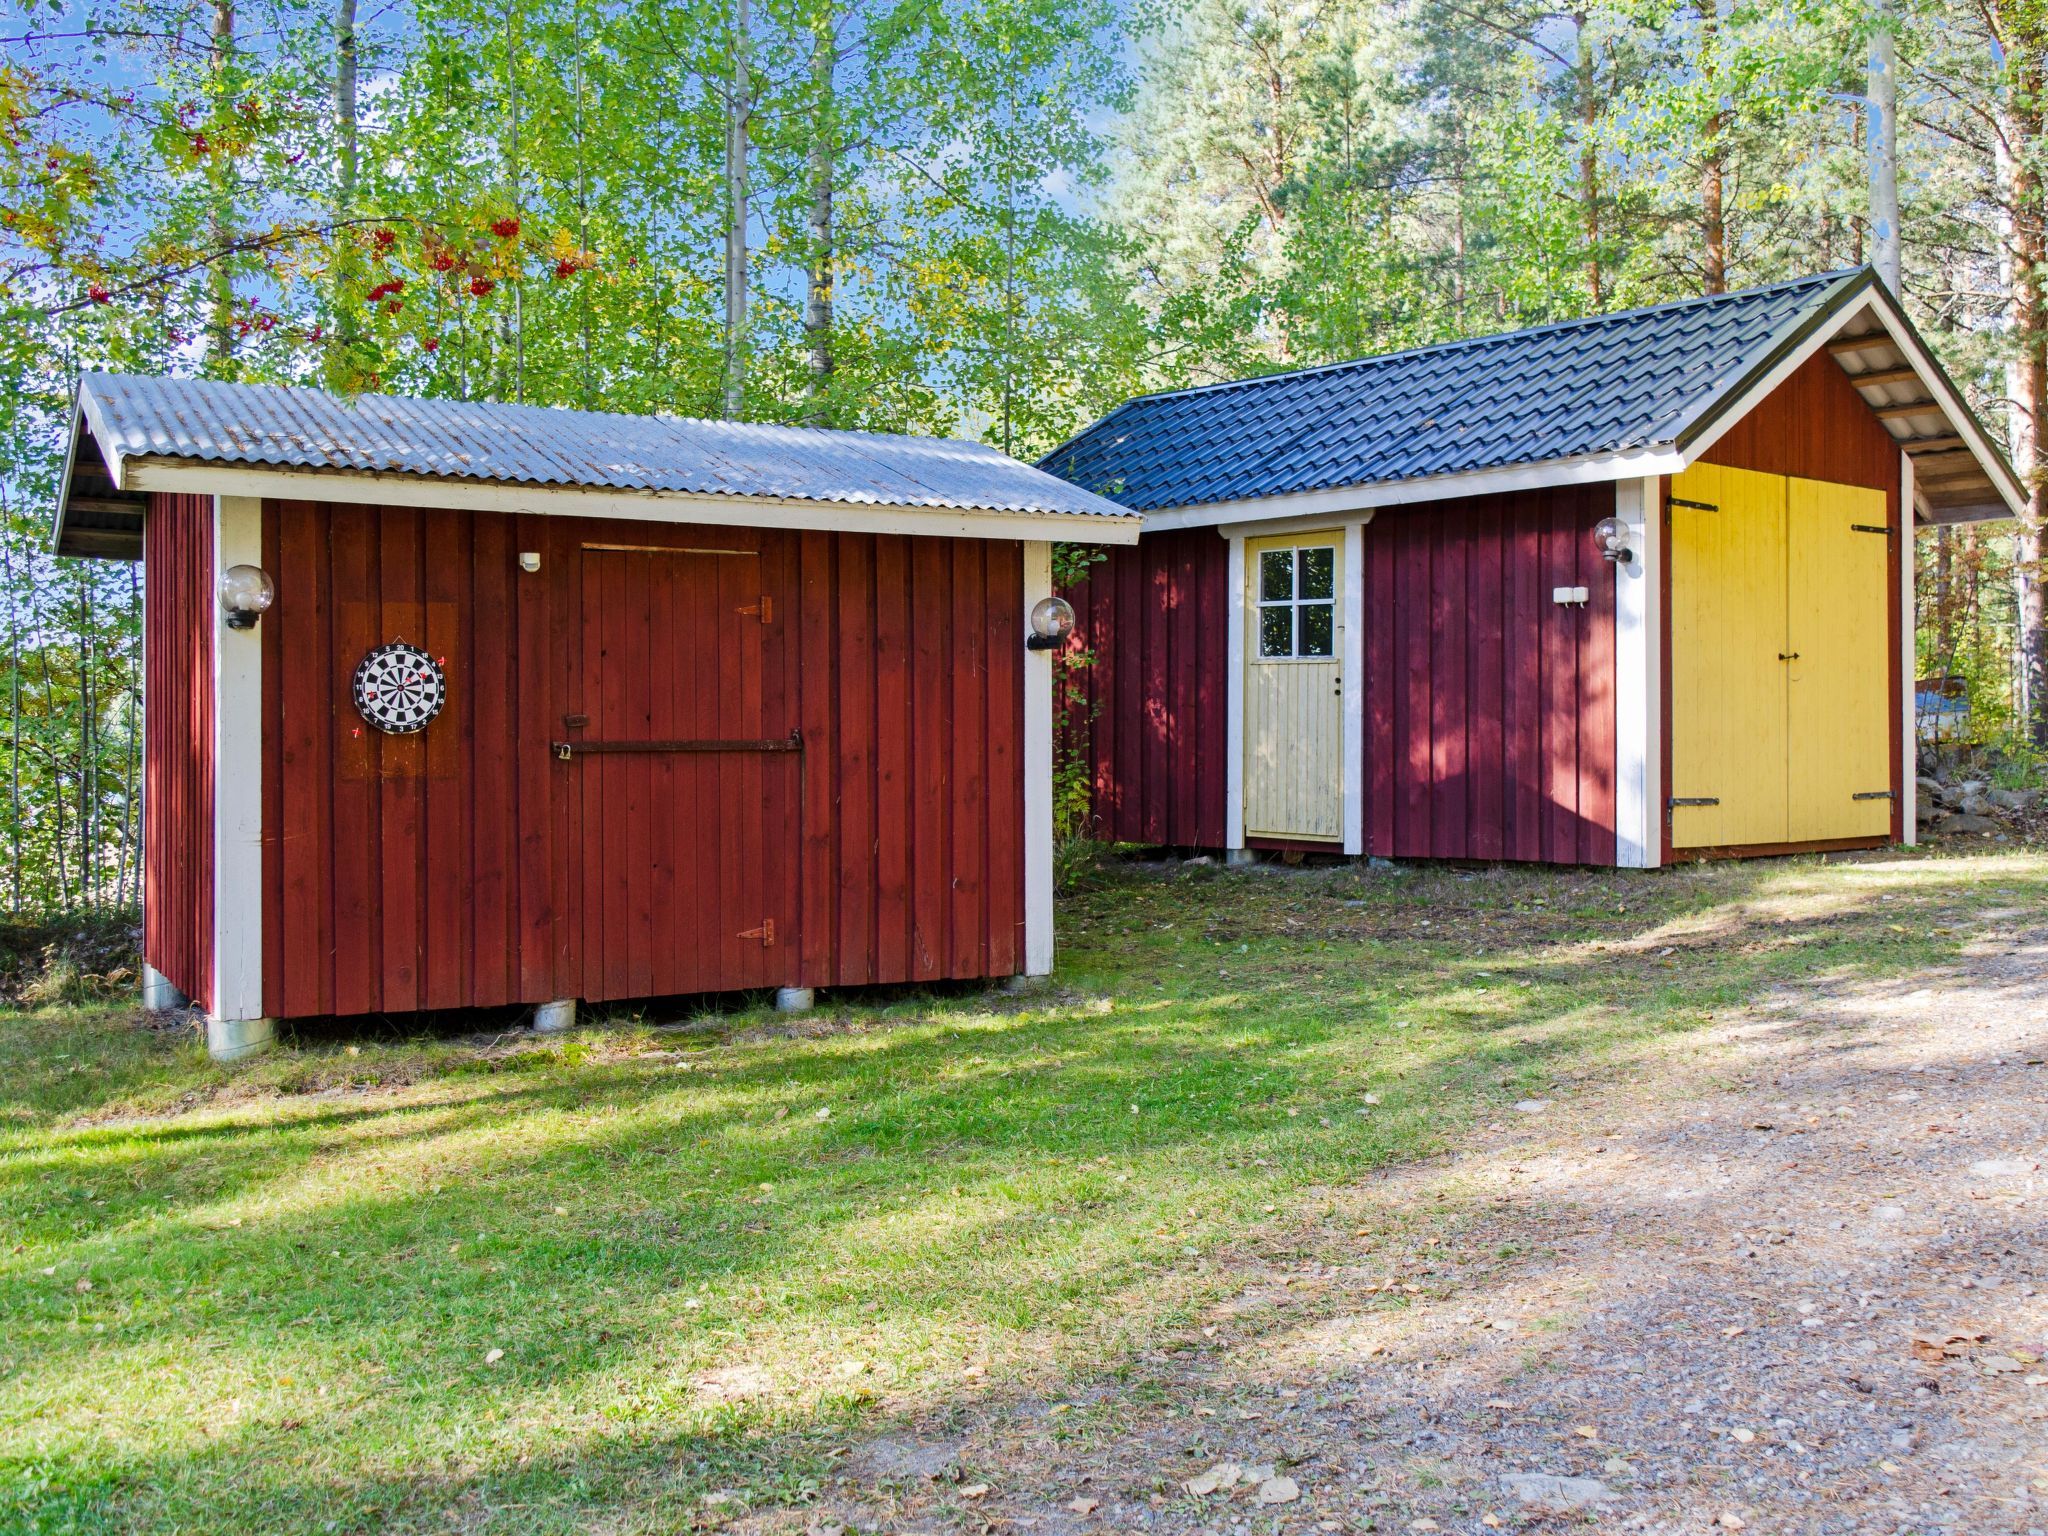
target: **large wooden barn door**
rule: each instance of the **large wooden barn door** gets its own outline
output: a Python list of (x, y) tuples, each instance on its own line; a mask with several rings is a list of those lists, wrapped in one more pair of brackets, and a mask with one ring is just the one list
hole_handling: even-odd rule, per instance
[(1788, 747), (1784, 650), (1787, 569), (1784, 478), (1704, 464), (1674, 480), (1671, 503), (1671, 654), (1673, 721), (1672, 825), (1674, 846), (1729, 846), (1786, 840)]
[(1788, 482), (1788, 620), (1789, 822), (1794, 840), (1885, 836), (1890, 828), (1889, 594), (1892, 577), (1887, 496), (1875, 490), (1794, 478)]
[(1246, 541), (1247, 613), (1244, 689), (1244, 829), (1248, 836), (1343, 842), (1343, 723), (1341, 670), (1343, 534), (1335, 532)]
[(720, 530), (715, 547), (669, 549), (587, 545), (581, 553), (582, 703), (558, 747), (576, 776), (584, 998), (633, 997), (740, 989), (788, 983), (795, 977), (801, 743), (767, 669), (780, 598), (766, 587), (760, 534)]
[(1671, 508), (1672, 846), (1739, 847), (1882, 836), (1889, 830), (1889, 550), (1887, 498), (1881, 491), (1700, 464), (1673, 480)]

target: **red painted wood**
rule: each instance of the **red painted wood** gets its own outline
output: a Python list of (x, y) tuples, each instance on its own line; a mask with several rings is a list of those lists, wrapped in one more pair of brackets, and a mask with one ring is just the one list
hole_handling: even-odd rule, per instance
[(1467, 808), (1470, 856), (1490, 860), (1504, 857), (1503, 688), (1505, 610), (1501, 540), (1501, 510), (1496, 504), (1476, 503), (1470, 510), (1470, 553), (1466, 602), (1470, 617), (1468, 661), (1471, 682), (1468, 704), (1467, 781), (1469, 788)]
[[(1011, 973), (1022, 957), (1022, 563), (1020, 546), (277, 503), (265, 547), (281, 578), (281, 602), (266, 621), (266, 873), (266, 1001), (281, 1014), (403, 1012), (418, 1008)], [(355, 662), (376, 643), (425, 635), (448, 661), (449, 705), (420, 738), (381, 738), (356, 716), (348, 690)], [(565, 735), (782, 736), (798, 724), (807, 751), (745, 758), (593, 756), (560, 764), (549, 745)], [(152, 855), (150, 879), (211, 868), (209, 810), (154, 824), (152, 838), (204, 823), (204, 858)], [(743, 558), (585, 550), (586, 545), (759, 549)], [(179, 568), (166, 552), (149, 578), (175, 589)], [(154, 923), (190, 908), (158, 890)], [(772, 917), (776, 943), (738, 937)], [(685, 574), (693, 565), (717, 567), (709, 588)], [(168, 625), (175, 602), (161, 598), (151, 625)], [(517, 568), (521, 549), (541, 555), (538, 573)], [(211, 606), (194, 610), (210, 646)]]
[(203, 1008), (212, 1001), (214, 892), (213, 655), (213, 498), (152, 493), (144, 523), (145, 700), (144, 864), (144, 959)]
[(1224, 839), (1227, 766), (1224, 753), (1227, 701), (1223, 683), (1228, 651), (1228, 544), (1211, 529), (1149, 535), (1137, 547), (1111, 549), (1064, 592), (1077, 609), (1077, 646), (1092, 659), (1073, 676), (1071, 727), (1090, 752), (1091, 813), (1095, 834), (1107, 840), (1218, 848)]

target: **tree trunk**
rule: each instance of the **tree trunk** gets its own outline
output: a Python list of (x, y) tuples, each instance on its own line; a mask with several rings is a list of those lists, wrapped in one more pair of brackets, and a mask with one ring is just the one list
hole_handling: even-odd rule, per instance
[[(504, 156), (505, 181), (514, 219), (523, 221), (523, 172), (521, 134), (521, 101), (519, 89), (520, 39), (518, 24), (521, 8), (517, 3), (508, 5), (506, 13), (507, 117)], [(511, 282), (511, 306), (505, 313), (503, 335), (510, 366), (509, 392), (513, 401), (523, 403), (524, 365), (524, 333), (523, 278), (517, 267)]]
[(749, 0), (736, 0), (733, 54), (734, 76), (727, 101), (725, 279), (723, 416), (735, 421), (743, 415), (746, 379), (746, 327), (748, 292), (748, 168), (751, 102)]
[(1901, 292), (1901, 261), (1896, 156), (1896, 41), (1892, 23), (1891, 0), (1872, 0), (1872, 36), (1867, 78), (1868, 111), (1866, 129), (1871, 237), (1871, 263), (1895, 296)]
[(808, 156), (810, 203), (808, 224), (809, 250), (804, 327), (807, 354), (809, 406), (805, 420), (815, 426), (833, 425), (829, 393), (835, 366), (833, 351), (833, 309), (836, 261), (834, 211), (838, 124), (835, 76), (838, 59), (833, 14), (829, 6), (817, 22), (812, 46), (813, 122)]
[(1727, 259), (1725, 197), (1727, 111), (1721, 103), (1716, 66), (1719, 20), (1715, 0), (1703, 0), (1700, 9), (1702, 28), (1702, 56), (1708, 88), (1716, 92), (1716, 106), (1705, 121), (1701, 153), (1701, 191), (1703, 244), (1704, 248), (1702, 290), (1709, 295), (1727, 291)]
[(13, 578), (11, 541), (0, 540), (0, 570), (4, 575), (7, 592), (10, 668), (10, 912), (18, 916), (22, 906), (22, 812), (20, 766), (21, 744), (21, 657), (19, 616)]
[(2048, 75), (2043, 63), (2048, 27), (2031, 0), (2009, 0), (1993, 9), (2006, 61), (1997, 102), (1996, 166), (2003, 244), (2000, 267), (2008, 282), (2008, 334), (2011, 350), (2006, 367), (2009, 439), (2013, 464), (2027, 490), (2026, 509), (2018, 524), (2015, 576), (2018, 634), (2017, 701), (2027, 735), (2036, 745), (2048, 745), (2048, 596), (2043, 589), (2044, 529), (2048, 529), (2048, 483), (2044, 483), (2043, 451), (2048, 445), (2048, 314), (2043, 269), (2048, 250), (2043, 231), (2042, 185), (2037, 168), (2043, 149), (2043, 91)]
[(352, 217), (358, 186), (358, 56), (356, 22), (357, 0), (337, 0), (335, 19), (335, 65), (334, 110), (336, 136), (335, 233), (334, 294), (339, 356), (329, 375), (339, 383), (353, 384), (354, 350), (360, 338), (357, 247), (348, 220)]
[(1588, 18), (1583, 12), (1572, 15), (1576, 44), (1576, 87), (1581, 126), (1579, 173), (1586, 281), (1590, 303), (1597, 310), (1605, 299), (1600, 247), (1599, 171), (1595, 135), (1599, 114), (1595, 60), (1587, 29)]
[[(216, 257), (208, 273), (211, 292), (208, 327), (210, 359), (215, 371), (224, 377), (231, 373), (234, 359), (234, 294), (231, 264), (225, 253), (234, 238), (230, 159), (217, 144), (208, 152), (209, 230)], [(214, 105), (220, 107), (231, 84), (228, 77), (235, 46), (235, 12), (233, 0), (213, 0), (210, 67)]]

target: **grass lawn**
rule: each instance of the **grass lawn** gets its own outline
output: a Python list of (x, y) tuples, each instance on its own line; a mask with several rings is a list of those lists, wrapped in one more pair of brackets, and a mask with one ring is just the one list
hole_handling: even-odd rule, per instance
[[(210, 1066), (190, 1033), (151, 1032), (128, 1007), (0, 1013), (0, 1531), (669, 1531), (750, 1506), (802, 1506), (844, 1447), (899, 1416), (998, 1394), (1057, 1395), (1116, 1381), (1144, 1351), (1170, 1344), (1231, 1284), (1233, 1257), (1311, 1240), (1327, 1189), (1443, 1150), (1510, 1103), (1669, 1056), (1707, 1016), (1793, 979), (1886, 977), (1945, 959), (1971, 936), (1974, 910), (2038, 906), (2048, 895), (2048, 858), (2015, 852), (1829, 865), (1810, 859), (1662, 872), (1110, 869), (1063, 901), (1058, 983), (1035, 997), (976, 992), (837, 999), (795, 1025), (766, 1012), (602, 1022), (560, 1041), (321, 1036), (231, 1072)], [(1435, 1213), (1398, 1211), (1344, 1242), (1390, 1242)]]

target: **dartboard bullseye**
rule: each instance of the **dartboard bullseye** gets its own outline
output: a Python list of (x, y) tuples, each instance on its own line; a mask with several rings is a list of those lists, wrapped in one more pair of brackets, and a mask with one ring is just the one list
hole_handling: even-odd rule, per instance
[(353, 698), (358, 711), (368, 723), (390, 734), (408, 734), (420, 731), (438, 715), (446, 701), (446, 678), (441, 665), (424, 649), (402, 642), (393, 642), (370, 651), (358, 665), (353, 676)]

